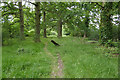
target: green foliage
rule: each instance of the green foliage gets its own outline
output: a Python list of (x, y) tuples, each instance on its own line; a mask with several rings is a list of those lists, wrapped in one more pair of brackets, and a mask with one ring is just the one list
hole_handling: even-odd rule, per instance
[(118, 30), (118, 26), (113, 26), (113, 31), (112, 29), (113, 35), (113, 40), (116, 41), (117, 41), (118, 37), (118, 33), (119, 35)]
[(26, 37), (33, 37), (35, 33), (35, 30), (33, 29), (29, 30), (30, 31), (27, 30), (26, 29), (24, 33)]
[(7, 20), (9, 18), (7, 17), (4, 18), (6, 22), (5, 21), (2, 25), (2, 42), (3, 46), (5, 43), (7, 46), (8, 42), (8, 41), (10, 37), (9, 30), (9, 26), (7, 26), (11, 23)]
[(24, 22), (25, 32), (27, 32), (34, 28), (35, 28), (35, 19), (34, 21), (35, 17), (35, 14), (34, 16), (35, 12), (32, 11), (31, 13), (30, 8), (27, 9), (23, 9), (24, 11), (24, 15), (25, 13), (24, 18)]
[(19, 36), (19, 28), (20, 24), (19, 23), (15, 23), (15, 24), (10, 26), (11, 28), (11, 32), (10, 35), (11, 33), (11, 38), (18, 38)]
[(113, 45), (112, 40), (108, 40), (105, 44), (106, 47), (112, 47)]
[(74, 27), (73, 31), (72, 29), (71, 31), (71, 35), (75, 37), (80, 37), (81, 35), (81, 33), (78, 27)]
[[(64, 33), (62, 34), (70, 34), (70, 36), (74, 36), (78, 37), (82, 36), (83, 37), (86, 32), (86, 36), (90, 38), (88, 39), (96, 39), (96, 37), (98, 41), (98, 31), (95, 31), (96, 25), (100, 25), (99, 30), (100, 32), (99, 37), (101, 44), (106, 45), (104, 44), (108, 44), (108, 40), (112, 40), (117, 41), (118, 34), (120, 31), (116, 31), (119, 30), (116, 25), (112, 26), (113, 25), (112, 22), (113, 21), (111, 17), (114, 15), (117, 15), (117, 7), (119, 6), (118, 3), (104, 3), (104, 8), (100, 7), (103, 6), (102, 3), (85, 3), (87, 2), (82, 3), (72, 2), (74, 3), (64, 2), (57, 3), (51, 2), (44, 2), (40, 3), (40, 13), (41, 18), (40, 21), (40, 25), (41, 29), (40, 36), (43, 36), (43, 31), (44, 27), (49, 28), (51, 29), (47, 29), (47, 35), (50, 34), (48, 35), (55, 34), (52, 36), (56, 36), (56, 33), (51, 33), (51, 30), (58, 32), (57, 22), (61, 17), (63, 28), (63, 30), (65, 29)], [(7, 23), (8, 19), (4, 20), (5, 23), (2, 25), (5, 26), (4, 24), (9, 24), (6, 28), (3, 29), (3, 40), (7, 39), (6, 40), (5, 43), (9, 43), (7, 41), (8, 37), (12, 38), (19, 37), (19, 28), (20, 30), (19, 20), (18, 7), (18, 3), (10, 2), (11, 3), (5, 2), (3, 3), (6, 5), (2, 6), (1, 6), (3, 18), (7, 16), (12, 21), (10, 21)], [(36, 37), (40, 37), (38, 36), (34, 36), (35, 31), (31, 32), (29, 32), (35, 28), (35, 11), (29, 7), (25, 5), (23, 5), (24, 19), (24, 32), (25, 36)], [(43, 17), (42, 15), (45, 10), (46, 14), (46, 18), (44, 23)], [(101, 24), (100, 24), (99, 19), (99, 14), (101, 17)], [(67, 26), (66, 29), (64, 27)], [(113, 9), (114, 8), (116, 9)], [(91, 24), (92, 23), (94, 24)], [(67, 31), (68, 30), (70, 31)]]
[(119, 52), (119, 48), (117, 47), (108, 47), (109, 52), (113, 54), (117, 54), (116, 53), (120, 54)]
[(112, 35), (110, 31), (109, 33), (109, 30), (104, 27), (103, 26), (100, 30), (100, 43), (104, 45), (108, 43), (110, 46), (111, 45), (113, 44), (109, 44), (110, 41), (112, 41)]
[(88, 37), (90, 40), (99, 40), (99, 31), (97, 30), (92, 30), (91, 29), (90, 34)]
[(9, 39), (11, 38), (15, 38), (19, 36), (19, 23), (15, 23), (14, 25), (10, 25), (13, 23), (8, 20), (10, 18), (4, 17), (4, 21), (3, 19), (4, 22), (2, 24), (2, 39), (3, 45), (7, 45), (11, 43)]
[(104, 52), (105, 56), (110, 57), (118, 57), (120, 55), (119, 51), (120, 52), (119, 48), (117, 47), (106, 47), (108, 48), (105, 47), (100, 48), (105, 51)]

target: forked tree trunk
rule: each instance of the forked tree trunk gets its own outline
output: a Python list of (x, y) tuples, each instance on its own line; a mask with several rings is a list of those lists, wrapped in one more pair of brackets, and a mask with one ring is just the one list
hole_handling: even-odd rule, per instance
[(35, 42), (40, 42), (40, 2), (36, 2), (35, 9), (35, 23), (36, 27), (35, 28)]
[(44, 24), (44, 38), (48, 37), (46, 35), (46, 30), (45, 19), (46, 14), (44, 10), (43, 14)]
[(24, 18), (22, 6), (22, 2), (19, 2), (19, 6), (20, 18), (20, 39), (23, 40), (25, 39), (24, 34)]
[(58, 21), (58, 36), (59, 38), (62, 37), (62, 20), (60, 18)]

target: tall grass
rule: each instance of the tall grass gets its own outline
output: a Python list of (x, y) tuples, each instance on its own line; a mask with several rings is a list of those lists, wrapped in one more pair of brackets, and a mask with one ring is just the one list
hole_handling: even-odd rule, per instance
[(50, 43), (49, 47), (50, 46), (49, 48), (51, 52), (52, 50), (52, 53), (57, 53), (55, 54), (59, 53), (61, 54), (64, 65), (64, 77), (67, 78), (117, 78), (118, 76), (118, 58), (116, 57), (112, 57), (106, 56), (102, 53), (104, 53), (104, 50), (100, 49), (97, 49), (97, 47), (99, 47), (97, 43), (95, 44), (87, 43), (87, 40), (83, 40), (83, 38), (66, 38), (56, 39), (57, 38), (53, 39), (62, 45), (59, 47), (52, 46)]
[[(59, 38), (50, 38), (50, 37), (46, 39), (42, 38), (41, 39), (41, 43), (34, 43), (32, 39), (30, 38), (26, 39), (25, 41), (13, 40), (13, 45), (7, 46), (3, 46), (2, 61), (2, 77), (5, 78), (14, 78), (12, 77), (19, 78), (48, 78), (52, 76), (50, 75), (52, 71), (51, 65), (53, 60), (52, 59), (49, 55), (48, 56), (44, 50), (45, 44), (45, 43), (49, 44), (47, 46), (48, 51), (56, 58), (57, 61), (57, 56), (58, 52), (60, 54), (63, 61), (64, 67), (63, 71), (64, 73), (64, 77), (67, 78), (117, 78), (118, 76), (118, 59), (117, 57), (113, 57), (105, 56), (104, 51), (103, 49), (99, 49), (99, 47), (97, 43), (93, 44), (87, 42), (87, 39), (72, 37), (68, 37), (57, 39)], [(58, 47), (51, 43), (50, 40), (54, 40), (62, 46), (60, 46)], [(25, 51), (20, 53), (18, 53), (18, 51), (20, 48), (24, 48)]]
[(0, 79), (2, 79), (2, 47), (0, 45)]
[[(13, 41), (13, 45), (7, 46), (3, 46), (2, 61), (2, 77), (5, 78), (39, 78), (50, 77), (51, 70), (50, 66), (51, 68), (51, 61), (48, 55), (47, 56), (43, 49), (44, 48), (44, 44), (43, 42), (39, 43), (34, 43), (32, 39), (30, 37), (29, 39), (25, 39), (27, 40), (21, 42), (16, 40)], [(18, 53), (19, 48), (23, 48), (24, 50), (24, 52), (22, 52)]]

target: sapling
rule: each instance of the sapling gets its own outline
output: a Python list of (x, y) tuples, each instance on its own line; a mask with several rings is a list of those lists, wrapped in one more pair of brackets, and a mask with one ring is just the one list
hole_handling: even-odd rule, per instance
[(17, 54), (24, 53), (24, 48), (18, 48), (17, 53)]

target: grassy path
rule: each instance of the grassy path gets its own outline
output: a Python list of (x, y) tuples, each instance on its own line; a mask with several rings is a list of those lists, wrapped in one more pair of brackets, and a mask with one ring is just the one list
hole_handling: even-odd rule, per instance
[[(57, 78), (55, 77), (60, 78), (64, 77), (63, 76), (63, 73), (62, 68), (63, 70), (63, 65), (59, 52), (57, 55), (58, 58), (56, 60), (56, 57), (52, 55), (53, 54), (49, 52), (47, 48), (47, 43), (45, 43), (45, 45), (44, 49), (46, 53), (52, 60), (52, 67), (51, 78)], [(57, 64), (56, 65), (56, 63), (57, 63)]]
[(64, 68), (63, 64), (60, 54), (58, 53), (57, 57), (58, 55), (58, 75), (61, 79), (63, 76), (63, 66)]

